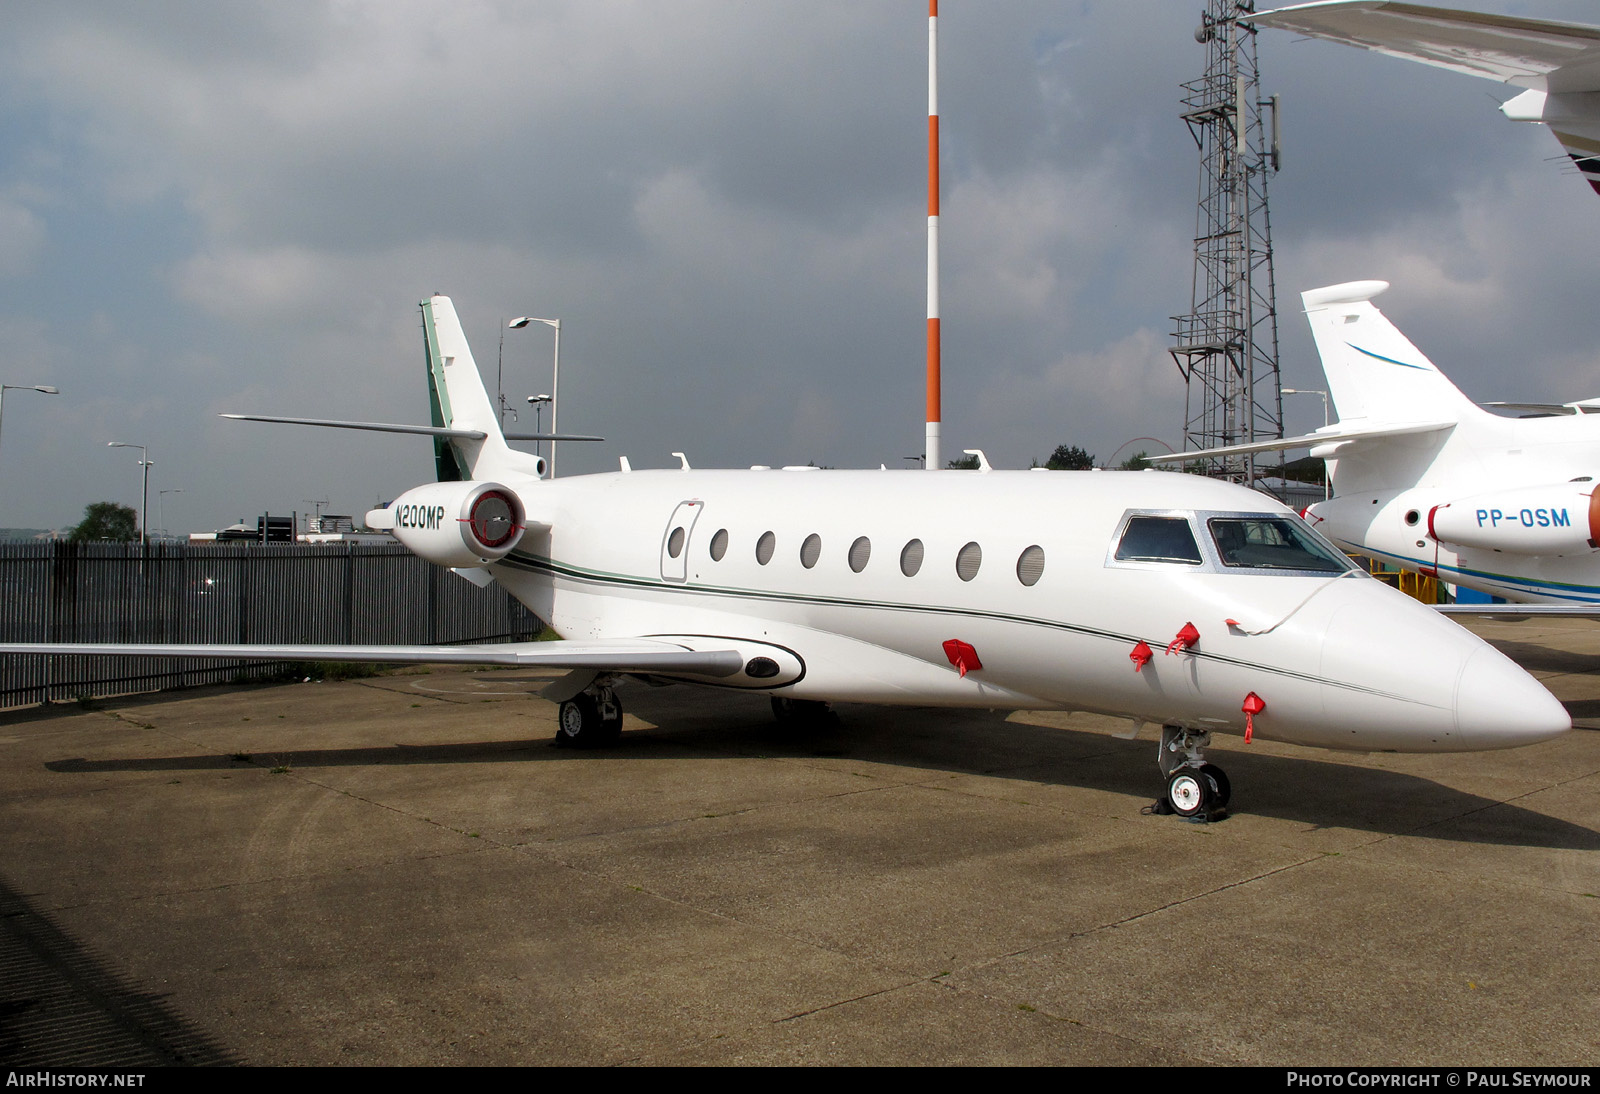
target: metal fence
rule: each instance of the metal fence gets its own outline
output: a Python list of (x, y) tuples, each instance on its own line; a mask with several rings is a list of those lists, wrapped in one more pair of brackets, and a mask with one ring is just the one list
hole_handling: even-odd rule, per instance
[[(153, 545), (143, 552), (136, 544), (0, 543), (0, 642), (45, 642), (434, 644), (531, 638), (542, 628), (535, 616), (496, 584), (485, 590), (420, 559), (398, 545), (234, 546)], [(282, 665), (217, 659), (86, 656), (0, 656), (0, 707), (271, 677), (283, 673)]]

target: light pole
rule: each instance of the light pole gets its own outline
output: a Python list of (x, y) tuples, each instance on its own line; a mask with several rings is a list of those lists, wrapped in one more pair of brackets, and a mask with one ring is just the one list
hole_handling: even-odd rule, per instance
[[(551, 327), (555, 330), (553, 379), (551, 399), (552, 413), (552, 434), (558, 434), (560, 340), (561, 334), (561, 320), (523, 316), (511, 321), (506, 329), (523, 329), (531, 323), (540, 323)], [(553, 479), (556, 473), (556, 443), (553, 439), (550, 443), (549, 477)]]
[(1324, 409), (1324, 425), (1326, 426), (1330, 423), (1329, 412), (1329, 395), (1327, 391), (1319, 389), (1304, 389), (1280, 388), (1281, 393), (1288, 395), (1300, 394), (1317, 395), (1321, 397)]
[(139, 516), (140, 538), (141, 550), (147, 546), (147, 517), (149, 469), (152, 463), (148, 458), (147, 446), (122, 442), (108, 442), (107, 447), (122, 447), (137, 448), (141, 451), (142, 457), (140, 461), (143, 471), (142, 503)]
[[(1282, 394), (1291, 395), (1304, 394), (1321, 396), (1324, 410), (1324, 428), (1330, 424), (1329, 401), (1329, 394), (1326, 390), (1318, 389), (1304, 389), (1280, 388)], [(1326, 464), (1324, 469), (1325, 485), (1325, 498), (1331, 498), (1331, 481), (1326, 474)]]
[[(552, 402), (552, 396), (548, 394), (540, 394), (527, 397), (527, 402), (535, 407), (536, 417), (536, 433), (542, 432), (541, 424), (542, 420), (542, 406)], [(539, 443), (535, 441), (535, 452), (539, 452)]]
[(0, 415), (3, 415), (3, 396), (5, 390), (30, 390), (51, 395), (59, 394), (58, 389), (52, 386), (44, 385), (18, 385), (0, 384)]
[[(499, 423), (503, 431), (507, 412), (511, 414), (513, 421), (516, 421), (516, 411), (508, 406), (503, 391), (503, 356), (505, 329), (520, 329), (517, 323), (511, 323), (501, 330), (499, 342), (499, 349), (497, 357), (497, 394), (496, 399)], [(525, 321), (521, 325), (526, 326)]]
[(163, 502), (165, 494), (170, 493), (176, 493), (185, 492), (180, 488), (172, 488), (158, 491), (158, 523), (164, 535), (167, 531), (164, 521)]

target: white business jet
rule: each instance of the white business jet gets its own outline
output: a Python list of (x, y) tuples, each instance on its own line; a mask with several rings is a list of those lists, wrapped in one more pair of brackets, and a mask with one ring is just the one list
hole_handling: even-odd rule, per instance
[(1203, 755), (1213, 731), (1347, 750), (1450, 751), (1505, 748), (1550, 738), (1571, 728), (1566, 711), (1541, 685), (1486, 643), (1367, 576), (1281, 505), (1245, 488), (1187, 475), (1152, 472), (1053, 472), (955, 471), (707, 470), (630, 470), (547, 481), (540, 458), (508, 449), (450, 300), (438, 295), (422, 304), (435, 427), (319, 422), (435, 435), (441, 476), (366, 516), (422, 557), (482, 583), (498, 581), (564, 637), (556, 642), (448, 647), (5, 645), (0, 652), (175, 654), (254, 658), (545, 665), (572, 670), (544, 694), (560, 701), (558, 743), (581, 746), (610, 743), (621, 729), (616, 683), (631, 675), (769, 693), (779, 714), (799, 714), (831, 701), (1004, 709), (1067, 709), (1107, 713), (1162, 727), (1159, 758), (1173, 812), (1211, 817), (1230, 797), (1227, 777)]
[(1600, 94), (1600, 27), (1427, 7), (1384, 0), (1333, 0), (1278, 9), (1248, 17), (1256, 26), (1286, 29), (1310, 37), (1343, 43), (1453, 71), (1495, 80), (1525, 89), (1500, 107), (1508, 119), (1546, 123), (1590, 186), (1600, 193)]
[(1474, 614), (1600, 614), (1600, 496), (1594, 476), (1600, 472), (1600, 420), (1586, 404), (1504, 404), (1538, 413), (1537, 417), (1508, 418), (1490, 412), (1468, 400), (1370, 301), (1389, 286), (1383, 281), (1363, 281), (1310, 290), (1301, 295), (1339, 421), (1304, 436), (1150, 458), (1153, 463), (1182, 462), (1221, 454), (1306, 448), (1326, 460), (1334, 497), (1306, 509), (1306, 520), (1343, 548), (1523, 604), (1516, 607), (1458, 606), (1453, 610)]

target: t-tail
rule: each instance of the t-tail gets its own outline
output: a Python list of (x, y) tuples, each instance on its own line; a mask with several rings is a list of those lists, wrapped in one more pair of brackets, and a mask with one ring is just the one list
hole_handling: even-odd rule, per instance
[(1302, 299), (1341, 425), (1350, 428), (1364, 424), (1381, 425), (1420, 422), (1462, 422), (1488, 415), (1470, 401), (1410, 340), (1370, 302), (1390, 286), (1387, 282), (1369, 279), (1302, 292)]
[(506, 444), (499, 417), (479, 374), (451, 298), (437, 294), (421, 303), (428, 388), (432, 426), (472, 435), (434, 436), (437, 481), (450, 482), (501, 478), (510, 473), (540, 477), (544, 461), (537, 456), (512, 450)]

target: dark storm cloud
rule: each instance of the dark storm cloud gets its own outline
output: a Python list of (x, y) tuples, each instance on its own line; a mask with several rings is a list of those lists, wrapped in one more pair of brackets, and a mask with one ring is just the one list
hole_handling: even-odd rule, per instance
[[(659, 464), (686, 448), (699, 466), (802, 462), (891, 466), (921, 446), (926, 6), (921, 3), (704, 3), (337, 3), (24, 6), (8, 26), (0, 98), (0, 226), (10, 244), (0, 262), (0, 333), (16, 351), (5, 382), (56, 382), (66, 394), (8, 403), (0, 476), (0, 524), (65, 523), (103, 495), (126, 501), (137, 481), (107, 461), (104, 441), (154, 439), (160, 484), (185, 490), (167, 523), (203, 526), (328, 495), (355, 511), (429, 476), (427, 446), (217, 423), (220, 409), (415, 420), (423, 414), (415, 301), (433, 290), (452, 293), (492, 386), (501, 319), (530, 312), (563, 318), (562, 426), (608, 435), (608, 445), (563, 450), (565, 470)], [(1177, 436), (1183, 391), (1166, 350), (1171, 316), (1187, 308), (1198, 163), (1178, 114), (1179, 82), (1199, 76), (1198, 5), (1166, 1), (947, 3), (941, 15), (946, 447), (984, 446), (997, 465), (1023, 465), (1065, 441), (1108, 455), (1132, 436)], [(1600, 204), (1554, 163), (1555, 141), (1496, 114), (1497, 85), (1273, 32), (1260, 40), (1265, 92), (1284, 96), (1285, 168), (1272, 182), (1287, 383), (1321, 386), (1296, 307), (1299, 289), (1363, 276), (1395, 281), (1381, 303), (1473, 396), (1538, 398), (1595, 394), (1586, 290)], [(506, 385), (516, 400), (549, 387), (548, 330), (507, 335)], [(1587, 4), (1504, 4), (1479, 8), (1581, 21)]]

